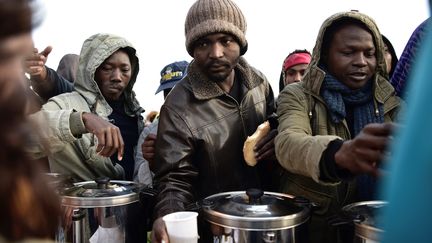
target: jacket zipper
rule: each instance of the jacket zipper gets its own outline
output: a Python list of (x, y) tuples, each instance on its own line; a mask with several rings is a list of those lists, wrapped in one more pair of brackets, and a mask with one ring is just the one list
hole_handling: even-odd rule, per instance
[(226, 93), (225, 95), (231, 99), (232, 100), (233, 100), (236, 105), (238, 113), (239, 113), (239, 116), (241, 120), (242, 126), (243, 131), (245, 139), (247, 136), (247, 134), (246, 129), (244, 125), (245, 124), (243, 114), (242, 116), (241, 104), (243, 101), (244, 97), (245, 99), (244, 95), (240, 104), (238, 103), (236, 99), (233, 98), (233, 97)]

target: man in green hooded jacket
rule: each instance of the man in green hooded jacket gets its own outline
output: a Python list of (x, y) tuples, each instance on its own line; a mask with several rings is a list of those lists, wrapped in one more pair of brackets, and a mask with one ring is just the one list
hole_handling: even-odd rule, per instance
[(278, 134), (275, 140), (276, 155), (280, 164), (286, 169), (283, 179), (281, 191), (297, 196), (303, 196), (319, 205), (312, 213), (309, 234), (312, 242), (341, 242), (341, 236), (334, 227), (329, 226), (328, 218), (336, 214), (344, 206), (352, 202), (368, 200), (376, 198), (374, 188), (380, 173), (380, 163), (385, 156), (385, 151), (390, 140), (394, 124), (389, 122), (395, 121), (400, 105), (400, 100), (394, 94), (394, 89), (386, 78), (383, 42), (378, 28), (373, 20), (366, 15), (355, 11), (351, 11), (336, 14), (325, 20), (319, 32), (311, 62), (302, 81), (288, 86), (279, 94), (277, 111), (279, 118)]

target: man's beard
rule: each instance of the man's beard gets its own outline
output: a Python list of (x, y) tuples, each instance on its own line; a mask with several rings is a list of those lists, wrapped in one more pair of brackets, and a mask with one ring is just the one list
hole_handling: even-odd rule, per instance
[(219, 62), (219, 65), (221, 65), (225, 66), (227, 71), (225, 73), (224, 71), (218, 72), (213, 72), (209, 71), (210, 68), (213, 63), (215, 62), (207, 64), (204, 68), (204, 72), (209, 79), (210, 80), (216, 83), (220, 83), (225, 81), (231, 73), (232, 69), (229, 63), (227, 62)]
[(221, 83), (225, 81), (229, 75), (230, 74), (222, 73), (217, 73), (215, 74), (213, 73), (209, 74), (207, 74), (208, 78), (212, 81), (216, 83)]

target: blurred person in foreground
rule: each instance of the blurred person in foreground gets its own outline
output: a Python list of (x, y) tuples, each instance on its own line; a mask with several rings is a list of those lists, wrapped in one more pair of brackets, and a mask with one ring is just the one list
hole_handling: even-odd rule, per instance
[(32, 48), (31, 30), (37, 21), (32, 19), (34, 14), (30, 5), (32, 1), (22, 0), (0, 0), (0, 117), (0, 167), (0, 242), (52, 242), (59, 223), (60, 211), (59, 199), (53, 190), (47, 189), (48, 186), (39, 164), (30, 159), (24, 148), (29, 139), (29, 134), (38, 130), (26, 118), (26, 113), (29, 100), (26, 94), (26, 81), (22, 64), (25, 56), (31, 53)]
[(384, 53), (384, 44), (377, 26), (369, 16), (355, 11), (336, 13), (324, 21), (318, 34), (311, 61), (302, 82), (286, 86), (279, 96), (278, 100), (279, 132), (275, 140), (276, 154), (279, 162), (285, 169), (281, 191), (293, 195), (306, 197), (320, 206), (312, 212), (309, 233), (312, 242), (342, 242), (342, 235), (338, 235), (336, 228), (330, 227), (327, 221), (329, 217), (337, 214), (342, 207), (353, 202), (376, 199), (376, 181), (380, 176), (380, 164), (383, 159), (392, 134), (393, 126), (390, 122), (395, 121), (399, 112), (401, 101), (394, 93), (394, 89), (388, 81)]
[[(162, 219), (164, 215), (174, 212), (186, 210), (193, 203), (218, 192), (245, 190), (253, 187), (273, 191), (270, 180), (279, 177), (273, 176), (273, 166), (279, 165), (275, 161), (273, 140), (276, 133), (275, 128), (255, 146), (255, 154), (258, 164), (253, 167), (248, 165), (243, 157), (243, 145), (247, 137), (253, 134), (258, 126), (268, 119), (275, 112), (275, 106), (273, 92), (265, 76), (255, 68), (251, 67), (243, 57), (247, 50), (246, 29), (246, 21), (239, 7), (232, 0), (198, 0), (190, 8), (185, 21), (186, 49), (193, 59), (187, 69), (188, 73), (170, 92), (161, 108), (159, 122), (155, 156), (155, 185), (159, 192), (155, 209), (155, 221), (153, 225), (152, 242), (169, 242), (165, 225)], [(198, 228), (201, 242), (211, 242), (212, 236), (207, 224), (199, 218)]]
[(279, 82), (279, 92), (281, 92), (286, 85), (297, 82), (301, 81), (304, 75), (308, 65), (311, 59), (311, 54), (306, 50), (298, 50), (298, 49), (288, 54), (283, 63), (282, 69)]
[(431, 80), (432, 72), (432, 32), (429, 25), (428, 29), (424, 29), (423, 35), (416, 44), (410, 41), (407, 48), (412, 50), (405, 52), (404, 58), (411, 57), (409, 61), (413, 66), (409, 68), (406, 62), (403, 67), (410, 69), (409, 76), (405, 81), (409, 84), (404, 91), (407, 95), (407, 107), (404, 116), (404, 128), (395, 137), (387, 169), (389, 173), (382, 188), (383, 196), (389, 203), (383, 209), (384, 214), (380, 215), (378, 224), (383, 231), (379, 238), (381, 243), (430, 242), (431, 231), (430, 220), (432, 213), (431, 203), (432, 199), (431, 175), (432, 171), (432, 150), (430, 144), (430, 140), (432, 136), (432, 113), (425, 111), (425, 107), (432, 103), (432, 84)]

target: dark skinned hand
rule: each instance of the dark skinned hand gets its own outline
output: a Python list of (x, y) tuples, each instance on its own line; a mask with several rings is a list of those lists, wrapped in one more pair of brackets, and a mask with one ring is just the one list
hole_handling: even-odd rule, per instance
[(146, 159), (149, 163), (150, 169), (152, 169), (152, 167), (154, 164), (155, 147), (156, 139), (156, 135), (151, 133), (145, 138), (145, 139), (141, 147), (142, 148), (142, 152), (144, 159)]
[(264, 137), (259, 141), (257, 143), (254, 149), (255, 153), (255, 158), (256, 156), (257, 161), (266, 160), (276, 160), (275, 150), (274, 139), (278, 133), (277, 129), (273, 129)]
[(365, 126), (359, 134), (354, 139), (345, 141), (339, 150), (335, 155), (335, 162), (340, 167), (348, 170), (355, 175), (362, 174), (369, 174), (376, 177), (380, 176), (380, 172), (377, 166), (386, 156), (386, 149), (392, 139), (391, 135), (395, 127), (393, 123), (373, 123)]
[(152, 243), (159, 243), (163, 242), (165, 243), (169, 243), (169, 239), (165, 224), (161, 216), (160, 218), (156, 219), (153, 224), (153, 227), (151, 235)]
[(35, 81), (41, 81), (46, 80), (47, 76), (47, 72), (45, 66), (48, 56), (51, 52), (53, 48), (51, 46), (47, 46), (43, 51), (39, 53), (37, 48), (34, 48), (33, 53), (33, 54), (25, 58), (24, 63), (24, 68), (26, 73), (30, 74), (32, 80)]
[(106, 157), (110, 157), (117, 151), (118, 160), (121, 161), (123, 157), (124, 149), (124, 144), (123, 139), (120, 132), (120, 129), (116, 126), (107, 121), (100, 117), (92, 113), (88, 113), (84, 112), (82, 116), (83, 121), (87, 131), (93, 134), (97, 137), (98, 142), (97, 146), (96, 151), (99, 155)]

